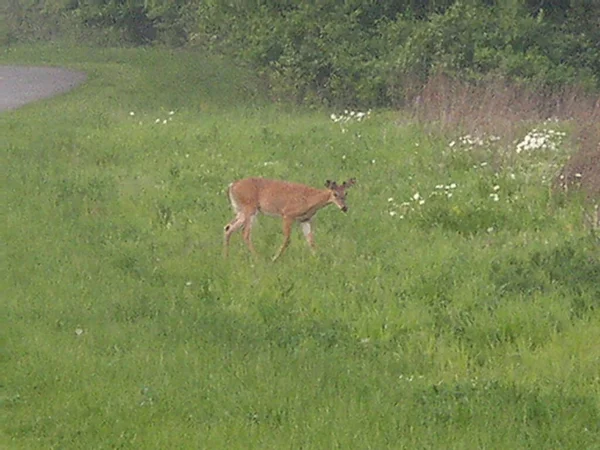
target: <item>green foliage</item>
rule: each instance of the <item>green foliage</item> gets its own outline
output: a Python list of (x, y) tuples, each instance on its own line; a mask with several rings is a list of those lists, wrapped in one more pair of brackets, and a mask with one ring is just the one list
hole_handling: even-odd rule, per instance
[(478, 2), (443, 2), (431, 5), (423, 21), (413, 6), (388, 9), (367, 4), (325, 2), (277, 9), (267, 3), (258, 9), (247, 7), (235, 13), (215, 5), (205, 11), (200, 25), (212, 31), (218, 46), (236, 54), (264, 72), (282, 95), (288, 94), (299, 101), (322, 101), (330, 105), (382, 105), (403, 103), (415, 88), (424, 84), (429, 77), (440, 72), (469, 80), (500, 78), (532, 86), (553, 88), (567, 84), (577, 84), (597, 89), (600, 78), (599, 65), (600, 55), (595, 38), (595, 23), (589, 23), (589, 34), (583, 34), (570, 25), (570, 20), (581, 15), (576, 8), (560, 25), (545, 19), (542, 10), (531, 14), (522, 3), (488, 5)]
[(573, 64), (565, 63), (565, 55), (572, 55), (576, 46), (587, 46), (590, 42), (569, 34), (557, 33), (550, 23), (529, 15), (520, 7), (491, 8), (465, 3), (457, 3), (442, 15), (434, 15), (429, 22), (419, 27), (397, 51), (397, 64), (391, 68), (402, 75), (409, 74), (420, 80), (426, 80), (432, 75), (440, 72), (477, 81), (483, 77), (506, 79), (532, 85), (538, 87), (571, 84), (587, 84), (590, 88), (598, 84), (598, 76), (593, 74), (592, 64), (581, 61)]
[(553, 88), (575, 83), (591, 90), (600, 87), (600, 3), (587, 0), (576, 0), (546, 3), (516, 0), (511, 2), (446, 0), (427, 2), (408, 1), (284, 2), (279, 1), (233, 2), (185, 0), (105, 0), (24, 2), (11, 0), (5, 8), (8, 27), (2, 39), (8, 43), (33, 37), (47, 39), (62, 35), (74, 40), (84, 39), (107, 46), (121, 45), (166, 44), (170, 46), (192, 45), (229, 53), (252, 65), (273, 89), (273, 96), (311, 104), (320, 103), (336, 107), (398, 105), (411, 100), (415, 93), (432, 75), (442, 73), (468, 80), (497, 78), (537, 87)]
[(75, 41), (85, 41), (106, 46), (133, 45), (142, 45), (152, 43), (164, 43), (174, 46), (179, 46), (189, 41), (196, 26), (195, 13), (198, 7), (193, 2), (181, 0), (176, 1), (158, 0), (93, 0), (71, 1), (73, 0), (31, 2), (11, 0), (4, 7), (4, 14), (7, 24), (5, 35), (1, 38), (7, 43), (36, 39), (57, 39)]

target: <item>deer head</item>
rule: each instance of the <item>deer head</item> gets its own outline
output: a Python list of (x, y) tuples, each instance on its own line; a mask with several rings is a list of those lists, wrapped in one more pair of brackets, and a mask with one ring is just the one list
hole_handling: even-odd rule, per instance
[(348, 207), (345, 202), (346, 194), (346, 190), (350, 187), (356, 183), (356, 179), (352, 178), (350, 180), (346, 181), (339, 185), (334, 181), (326, 180), (325, 187), (330, 190), (330, 201), (336, 205), (343, 212), (348, 212)]

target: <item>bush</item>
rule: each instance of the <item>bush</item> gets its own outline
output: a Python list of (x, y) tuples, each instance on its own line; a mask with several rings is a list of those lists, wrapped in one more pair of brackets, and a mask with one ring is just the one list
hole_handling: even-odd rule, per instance
[[(231, 20), (232, 11), (214, 5), (202, 15), (201, 24), (216, 36), (221, 49), (228, 49), (266, 74), (281, 94), (290, 96), (299, 101), (354, 106), (401, 105), (433, 75), (443, 73), (466, 80), (504, 79), (537, 88), (553, 88), (567, 84), (576, 84), (591, 88), (598, 87), (600, 71), (597, 66), (600, 54), (588, 37), (566, 26), (560, 27), (539, 13), (535, 16), (528, 11), (525, 4), (493, 7), (477, 2), (449, 2), (437, 12), (430, 10), (426, 16), (430, 20), (420, 20), (408, 9), (395, 9), (393, 17), (390, 10), (367, 7), (349, 2), (343, 5), (327, 2), (316, 5), (305, 5), (277, 9), (266, 4), (259, 8), (239, 7), (235, 12), (237, 20)], [(573, 58), (573, 54), (585, 55), (582, 59)]]
[(429, 22), (421, 23), (402, 45), (398, 45), (389, 68), (389, 78), (428, 80), (432, 75), (442, 73), (467, 80), (476, 81), (484, 79), (504, 79), (535, 87), (550, 87), (568, 84), (581, 84), (591, 88), (598, 85), (598, 77), (587, 67), (577, 68), (576, 64), (564, 64), (564, 56), (573, 50), (574, 36), (555, 32), (549, 23), (527, 14), (523, 9), (515, 8), (496, 9), (477, 5), (456, 3), (444, 14), (434, 15)]
[(5, 8), (8, 27), (4, 41), (9, 42), (32, 38), (47, 39), (62, 35), (83, 37), (107, 45), (121, 44), (130, 45), (164, 44), (172, 46), (193, 45), (235, 55), (239, 60), (252, 65), (272, 85), (274, 96), (304, 103), (320, 103), (332, 106), (359, 107), (401, 105), (412, 98), (431, 76), (441, 73), (468, 81), (503, 79), (536, 88), (553, 89), (570, 83), (592, 89), (600, 87), (600, 18), (600, 5), (586, 0), (564, 2), (545, 11), (535, 2), (525, 0), (508, 2), (475, 1), (463, 2), (450, 0), (431, 2), (398, 1), (362, 2), (355, 0), (343, 2), (330, 1), (303, 3), (263, 0), (256, 2), (230, 2), (187, 0), (71, 0), (25, 1), (11, 0)]

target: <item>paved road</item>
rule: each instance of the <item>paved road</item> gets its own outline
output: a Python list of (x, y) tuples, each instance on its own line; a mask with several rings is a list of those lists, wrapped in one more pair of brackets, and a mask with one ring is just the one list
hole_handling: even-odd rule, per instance
[(6, 66), (0, 66), (0, 112), (12, 110), (31, 102), (65, 92), (73, 88), (84, 81), (86, 77), (85, 73), (58, 68), (44, 67)]

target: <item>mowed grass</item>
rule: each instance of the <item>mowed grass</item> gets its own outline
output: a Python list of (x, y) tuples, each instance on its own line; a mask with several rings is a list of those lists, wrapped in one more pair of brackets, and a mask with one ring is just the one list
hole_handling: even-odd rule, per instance
[[(109, 50), (40, 46), (5, 50), (1, 62), (64, 65), (88, 72), (88, 82), (71, 93), (0, 115), (3, 178), (2, 423), (3, 448), (376, 448), (597, 448), (600, 444), (600, 253), (597, 237), (582, 224), (581, 203), (553, 200), (547, 182), (568, 150), (506, 156), (493, 148), (458, 151), (448, 143), (460, 136), (436, 136), (394, 112), (374, 111), (367, 120), (340, 125), (329, 119), (329, 111), (310, 111), (268, 103), (254, 74), (225, 60), (197, 53), (160, 50)], [(282, 240), (279, 219), (260, 217), (253, 237), (261, 258), (252, 260), (239, 235), (233, 237), (230, 259), (222, 259), (222, 228), (233, 216), (225, 191), (229, 182), (250, 175), (283, 178), (321, 187), (326, 179), (358, 178), (348, 197), (350, 209), (346, 216), (331, 206), (316, 215), (317, 256), (312, 257), (298, 229), (286, 254), (275, 265), (269, 261)]]

